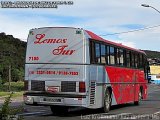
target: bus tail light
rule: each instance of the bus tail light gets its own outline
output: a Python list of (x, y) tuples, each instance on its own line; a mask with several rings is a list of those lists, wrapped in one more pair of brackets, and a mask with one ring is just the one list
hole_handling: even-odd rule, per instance
[(79, 91), (80, 93), (85, 92), (86, 92), (85, 82), (79, 82)]

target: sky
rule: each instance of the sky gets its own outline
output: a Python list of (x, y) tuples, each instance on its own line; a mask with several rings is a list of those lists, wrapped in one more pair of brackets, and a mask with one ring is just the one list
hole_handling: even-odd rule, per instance
[[(30, 29), (34, 28), (45, 27), (76, 27), (85, 29), (91, 31), (105, 39), (120, 43), (135, 48), (139, 49), (146, 50), (160, 51), (160, 27), (155, 27), (151, 29), (147, 29), (139, 31), (133, 32), (124, 33), (122, 32), (130, 31), (147, 27), (155, 26), (160, 25), (160, 13), (151, 8), (146, 8), (141, 6), (141, 4), (147, 4), (154, 7), (160, 11), (160, 0), (73, 0), (73, 5), (60, 5), (57, 9), (53, 8), (48, 9), (46, 8), (36, 9), (28, 8), (24, 9), (16, 8), (0, 8), (0, 32), (4, 32), (8, 35), (11, 35), (24, 41), (27, 41), (27, 37)], [(114, 34), (116, 33), (122, 33), (120, 34)]]

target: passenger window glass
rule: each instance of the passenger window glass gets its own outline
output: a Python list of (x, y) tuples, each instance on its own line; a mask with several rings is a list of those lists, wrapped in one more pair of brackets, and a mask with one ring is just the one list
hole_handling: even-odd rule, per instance
[(140, 55), (140, 68), (143, 68), (143, 55)]
[(106, 64), (106, 59), (105, 54), (106, 56), (106, 49), (105, 45), (101, 45), (101, 63), (102, 63)]
[(107, 47), (107, 52), (106, 56), (107, 60), (107, 64), (110, 64), (110, 47), (109, 46), (105, 46)]
[(119, 49), (119, 57), (120, 61), (119, 65), (122, 66), (124, 65), (124, 56), (123, 49)]
[(138, 68), (138, 57), (136, 53), (135, 56), (135, 68)]
[(113, 65), (115, 64), (115, 52), (114, 49), (115, 51), (114, 47), (110, 47), (110, 64)]
[(126, 51), (126, 59), (127, 67), (131, 67), (131, 55), (129, 51)]
[(132, 67), (135, 67), (135, 57), (134, 53), (131, 53), (131, 63)]
[(100, 61), (100, 46), (97, 42), (95, 45), (95, 59), (96, 63), (100, 63), (101, 59)]
[(124, 56), (123, 49), (117, 49), (116, 52), (117, 50), (116, 54), (117, 54), (116, 60), (117, 58), (117, 65), (122, 66), (124, 65)]
[(120, 58), (119, 49), (116, 49), (116, 64), (119, 65), (120, 63)]
[(95, 47), (93, 46), (95, 46), (94, 42), (91, 41), (90, 44), (90, 55), (91, 63), (95, 63)]
[(137, 68), (140, 68), (140, 54), (137, 54)]

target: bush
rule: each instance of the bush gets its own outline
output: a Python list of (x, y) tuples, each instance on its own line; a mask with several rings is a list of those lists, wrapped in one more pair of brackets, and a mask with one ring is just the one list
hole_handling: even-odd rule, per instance
[(17, 116), (16, 114), (23, 111), (23, 106), (20, 106), (17, 108), (18, 107), (14, 108), (10, 107), (9, 105), (11, 102), (11, 97), (13, 96), (13, 92), (7, 97), (6, 97), (5, 101), (1, 108), (0, 109), (0, 120), (21, 120), (24, 118), (21, 116)]
[(2, 79), (0, 79), (0, 86), (2, 86)]
[[(24, 83), (22, 82), (11, 82), (11, 87), (10, 85), (11, 91), (18, 92), (25, 90), (24, 89)], [(0, 84), (0, 92), (3, 91), (3, 92), (7, 92), (8, 90), (9, 83), (8, 82), (4, 84)]]

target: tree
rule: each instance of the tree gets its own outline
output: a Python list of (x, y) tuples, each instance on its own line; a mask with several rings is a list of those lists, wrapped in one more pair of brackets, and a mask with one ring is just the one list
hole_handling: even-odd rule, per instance
[(12, 75), (12, 81), (18, 82), (16, 81), (22, 81), (24, 76), (24, 72), (23, 68), (18, 69), (16, 68), (12, 68), (12, 73), (11, 71)]
[(23, 80), (24, 72), (25, 56), (26, 46), (26, 42), (25, 42), (13, 37), (12, 35), (7, 35), (4, 33), (0, 33), (0, 74), (3, 82), (7, 82), (8, 80), (8, 68), (10, 64), (11, 66), (11, 70), (12, 80), (14, 81)]

